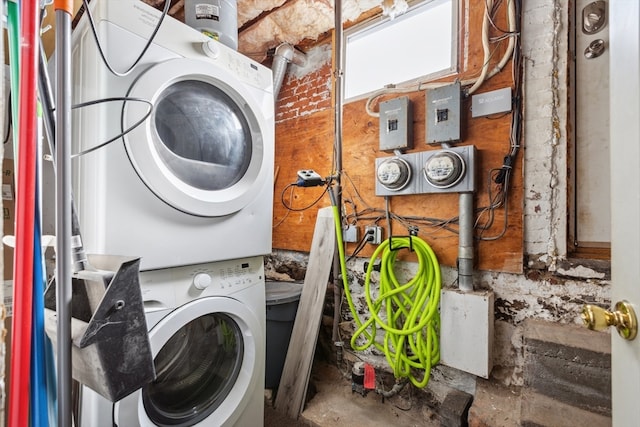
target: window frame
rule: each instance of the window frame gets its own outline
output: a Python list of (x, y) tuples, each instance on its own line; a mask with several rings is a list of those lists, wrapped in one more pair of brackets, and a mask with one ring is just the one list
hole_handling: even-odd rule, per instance
[[(410, 1), (408, 9), (402, 14), (393, 19), (387, 16), (380, 15), (364, 21), (346, 30), (343, 42), (343, 51), (345, 52), (342, 67), (344, 71), (344, 82), (345, 86), (344, 97), (345, 101), (349, 102), (367, 98), (372, 94), (379, 91), (392, 84), (395, 88), (406, 88), (417, 85), (421, 83), (435, 80), (445, 76), (456, 74), (459, 72), (459, 33), (460, 21), (459, 12), (460, 8), (459, 4), (459, 0), (420, 0), (411, 2)], [(348, 84), (347, 79), (349, 72), (348, 66), (349, 43), (352, 38), (362, 36), (367, 33), (380, 31), (393, 25), (393, 21), (401, 22), (424, 7), (431, 8), (445, 4), (451, 2), (451, 32), (450, 67), (429, 73), (404, 81), (395, 83), (389, 82), (382, 86), (367, 92), (347, 97), (347, 88)]]

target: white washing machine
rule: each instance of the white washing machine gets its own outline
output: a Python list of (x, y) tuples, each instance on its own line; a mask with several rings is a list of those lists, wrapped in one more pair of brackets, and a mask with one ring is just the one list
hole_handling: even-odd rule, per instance
[[(125, 75), (117, 76), (107, 69), (102, 59), (85, 13), (72, 35), (73, 105), (104, 99), (111, 101), (74, 109), (72, 114), (73, 176), (74, 194), (86, 253), (141, 256), (141, 271), (267, 254), (271, 252), (274, 154), (274, 106), (271, 70), (169, 16), (165, 18), (148, 50), (139, 63)], [(105, 56), (115, 71), (124, 74), (139, 57), (162, 13), (138, 0), (93, 0), (90, 5), (98, 36)], [(150, 115), (138, 126), (150, 110), (149, 102), (153, 105)]]
[(194, 426), (209, 427), (225, 426), (248, 427), (260, 427), (264, 423), (265, 333), (266, 317), (263, 258), (258, 256), (249, 258), (142, 272), (140, 278), (152, 352), (157, 376), (156, 380), (118, 402), (112, 403), (86, 387), (81, 387), (80, 427)]

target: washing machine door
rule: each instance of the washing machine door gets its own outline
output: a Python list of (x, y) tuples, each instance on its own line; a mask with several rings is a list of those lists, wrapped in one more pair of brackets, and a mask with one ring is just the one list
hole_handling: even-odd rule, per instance
[(211, 426), (231, 426), (243, 412), (257, 387), (261, 387), (263, 379), (259, 367), (264, 355), (264, 349), (262, 329), (255, 314), (239, 301), (228, 297), (207, 297), (190, 302), (173, 311), (149, 331), (157, 379), (115, 405), (115, 423), (120, 426)]
[(247, 87), (228, 71), (208, 61), (188, 58), (177, 58), (153, 65), (136, 79), (129, 92), (128, 97), (151, 101), (154, 107), (150, 117), (140, 126), (134, 126), (147, 114), (148, 106), (141, 102), (126, 102), (123, 108), (123, 129), (135, 128), (124, 135), (125, 148), (133, 167), (146, 186), (159, 198), (176, 209), (196, 216), (215, 217), (235, 213), (252, 201), (268, 177), (268, 162), (273, 161), (265, 147), (270, 128), (262, 114), (261, 109)]

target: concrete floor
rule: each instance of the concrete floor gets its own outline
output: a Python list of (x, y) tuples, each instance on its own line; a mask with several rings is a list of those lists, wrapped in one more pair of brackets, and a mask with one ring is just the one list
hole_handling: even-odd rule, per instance
[(398, 395), (384, 400), (374, 392), (370, 392), (364, 397), (357, 393), (352, 393), (350, 375), (343, 375), (337, 367), (323, 362), (314, 364), (310, 381), (311, 394), (315, 392), (307, 402), (304, 410), (298, 420), (293, 420), (277, 412), (271, 405), (271, 400), (265, 401), (265, 427), (300, 427), (304, 426), (325, 427), (387, 427), (392, 425), (409, 427), (418, 426), (441, 426), (433, 413), (411, 396), (410, 386)]

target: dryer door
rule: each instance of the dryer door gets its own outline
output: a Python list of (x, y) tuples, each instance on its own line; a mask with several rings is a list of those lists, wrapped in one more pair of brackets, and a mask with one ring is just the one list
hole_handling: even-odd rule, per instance
[[(140, 126), (136, 127), (124, 137), (127, 154), (138, 175), (150, 190), (162, 200), (176, 209), (193, 215), (209, 217), (227, 215), (237, 212), (251, 202), (268, 176), (268, 163), (273, 161), (265, 147), (265, 137), (270, 129), (260, 112), (260, 107), (235, 76), (212, 63), (195, 59), (179, 58), (156, 64), (140, 76), (132, 86), (128, 96), (152, 101), (154, 108), (151, 116)], [(148, 106), (139, 102), (127, 102), (123, 111), (123, 129), (130, 129), (145, 115)]]
[(238, 300), (225, 297), (204, 297), (179, 307), (152, 328), (149, 334), (157, 377), (154, 381), (118, 403), (114, 411), (117, 425), (165, 426), (210, 425), (215, 419), (215, 425), (232, 425), (245, 409), (255, 389), (262, 386), (262, 370), (258, 368), (264, 356), (264, 349), (262, 329), (256, 315)]

